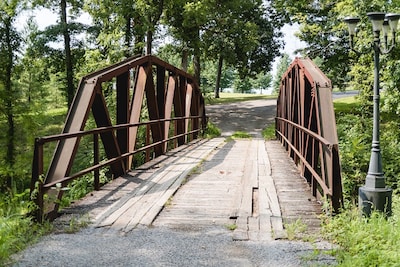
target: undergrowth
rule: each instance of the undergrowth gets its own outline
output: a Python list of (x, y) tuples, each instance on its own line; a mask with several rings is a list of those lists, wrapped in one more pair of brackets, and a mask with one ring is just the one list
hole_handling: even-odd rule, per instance
[(272, 140), (276, 139), (275, 132), (275, 124), (271, 124), (268, 126), (264, 129), (263, 128), (262, 135), (265, 140)]
[(400, 198), (398, 190), (398, 177), (400, 177), (400, 145), (399, 141), (400, 133), (399, 129), (400, 121), (398, 116), (383, 112), (381, 127), (381, 148), (383, 167), (388, 186), (394, 189), (392, 207), (393, 215), (387, 219), (384, 214), (373, 212), (370, 218), (363, 217), (357, 207), (358, 193), (358, 188), (365, 183), (365, 179), (368, 167), (371, 150), (372, 120), (371, 116), (363, 110), (356, 99), (348, 99), (335, 104), (335, 109), (339, 142), (339, 148), (341, 160), (343, 192), (345, 201), (345, 205), (341, 213), (333, 217), (323, 217), (323, 236), (340, 247), (334, 252), (340, 266), (399, 266), (400, 258), (400, 227), (399, 223), (400, 209)]
[(27, 216), (28, 213), (34, 210), (35, 206), (29, 199), (29, 190), (26, 190), (25, 192), (11, 196), (7, 195), (0, 195), (0, 266), (8, 264), (9, 258), (13, 253), (16, 253), (22, 250), (37, 240), (41, 236), (51, 231), (51, 225), (47, 222), (43, 224), (39, 224), (33, 221), (31, 217)]
[(400, 198), (396, 194), (393, 199), (393, 216), (386, 218), (382, 213), (374, 212), (369, 219), (360, 215), (360, 211), (356, 208), (345, 210), (340, 214), (334, 217), (326, 217), (324, 221), (323, 234), (327, 239), (339, 245), (340, 248), (335, 252), (340, 266), (397, 266), (400, 262), (400, 226), (399, 222), (400, 210), (399, 206)]

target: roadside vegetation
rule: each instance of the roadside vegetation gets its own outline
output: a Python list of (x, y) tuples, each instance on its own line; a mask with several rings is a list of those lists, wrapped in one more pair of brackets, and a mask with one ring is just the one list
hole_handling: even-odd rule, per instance
[(363, 217), (357, 207), (358, 187), (364, 184), (369, 162), (372, 136), (372, 118), (364, 114), (362, 103), (359, 98), (351, 97), (338, 100), (334, 102), (336, 117), (340, 150), (345, 206), (342, 212), (335, 217), (323, 217), (323, 236), (332, 242), (338, 244), (340, 248), (333, 252), (339, 261), (339, 266), (396, 266), (400, 261), (400, 215), (400, 201), (398, 183), (400, 172), (400, 146), (399, 139), (400, 133), (399, 129), (400, 121), (397, 115), (392, 113), (386, 109), (382, 110), (381, 131), (381, 144), (383, 163), (387, 183), (393, 190), (393, 215), (387, 219), (382, 213), (373, 213), (370, 218)]

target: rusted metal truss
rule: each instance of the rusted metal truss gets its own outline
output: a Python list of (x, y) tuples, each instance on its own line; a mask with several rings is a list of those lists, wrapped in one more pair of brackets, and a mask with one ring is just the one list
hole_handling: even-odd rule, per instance
[(332, 99), (332, 91), (331, 82), (313, 62), (309, 59), (304, 59), (296, 58), (282, 77), (279, 96), (277, 102), (276, 132), (278, 138), (286, 148), (293, 159), (298, 166), (303, 177), (310, 183), (312, 192), (315, 197), (320, 200), (324, 198), (329, 200), (334, 211), (338, 212), (343, 203), (341, 177), (341, 171), (338, 148), (338, 141), (335, 117)]
[[(133, 156), (138, 153), (146, 151), (146, 160), (164, 154), (169, 148), (178, 146), (198, 137), (199, 133), (206, 127), (206, 121), (204, 99), (194, 78), (186, 73), (153, 56), (149, 55), (142, 57), (133, 57), (84, 77), (80, 83), (73, 102), (67, 116), (63, 132), (59, 135), (49, 136), (36, 139), (32, 171), (32, 182), (31, 189), (39, 206), (38, 219), (46, 218), (53, 219), (57, 213), (59, 200), (62, 196), (62, 188), (72, 181), (88, 173), (94, 173), (95, 179), (95, 188), (99, 188), (99, 169), (109, 165), (114, 178), (121, 176), (133, 167)], [(88, 136), (92, 138), (93, 148), (93, 165), (83, 170), (73, 170), (73, 165), (81, 140)], [(46, 169), (44, 162), (44, 146), (50, 143), (56, 144), (53, 158)], [(103, 89), (104, 83), (114, 91), (116, 109), (107, 106), (106, 96)], [(139, 127), (146, 127), (146, 143), (139, 147), (138, 142)], [(85, 130), (87, 121), (91, 113), (98, 128)], [(146, 111), (147, 117), (143, 119), (143, 107)], [(105, 159), (100, 159), (101, 152), (105, 153)], [(99, 136), (102, 142), (102, 152), (99, 145)]]

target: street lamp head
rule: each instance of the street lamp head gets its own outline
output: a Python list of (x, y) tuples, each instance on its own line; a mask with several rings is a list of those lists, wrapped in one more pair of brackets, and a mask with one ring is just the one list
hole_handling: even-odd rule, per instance
[(389, 23), (390, 27), (392, 31), (393, 32), (397, 32), (397, 28), (399, 19), (400, 19), (400, 14), (390, 13), (389, 14), (385, 14), (387, 15), (385, 16)]
[(379, 32), (382, 30), (383, 24), (385, 17), (385, 13), (383, 12), (369, 12), (371, 13), (367, 13), (367, 15), (371, 21), (372, 23), (374, 33), (375, 32)]
[(382, 30), (385, 37), (387, 37), (389, 35), (390, 29), (389, 23), (388, 19), (385, 19), (383, 23), (383, 27)]
[(358, 23), (361, 20), (357, 17), (346, 17), (343, 21), (347, 24), (349, 31), (350, 36), (354, 36), (356, 32), (356, 27)]

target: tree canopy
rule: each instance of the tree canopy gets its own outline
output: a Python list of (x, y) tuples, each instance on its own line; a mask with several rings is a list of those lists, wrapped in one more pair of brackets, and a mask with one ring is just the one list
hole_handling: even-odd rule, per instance
[[(298, 37), (307, 44), (306, 48), (302, 51), (303, 55), (307, 56), (313, 59), (317, 58), (321, 62), (320, 67), (332, 81), (333, 85), (342, 90), (349, 88), (360, 90), (363, 106), (363, 110), (369, 112), (370, 98), (372, 93), (373, 77), (373, 51), (371, 47), (373, 39), (372, 26), (366, 15), (369, 12), (377, 11), (391, 13), (400, 13), (400, 0), (391, 1), (377, 0), (372, 1), (352, 0), (330, 1), (326, 0), (316, 1), (287, 1), (279, 0), (274, 2), (276, 8), (288, 22), (296, 22), (301, 25)], [(387, 94), (384, 107), (400, 113), (397, 89), (400, 83), (399, 76), (393, 74), (398, 72), (399, 54), (397, 49), (389, 55), (382, 58), (381, 67), (383, 87)], [(361, 20), (355, 40), (355, 49), (364, 53), (357, 54), (350, 51), (347, 27), (343, 21), (346, 16), (358, 16)]]

